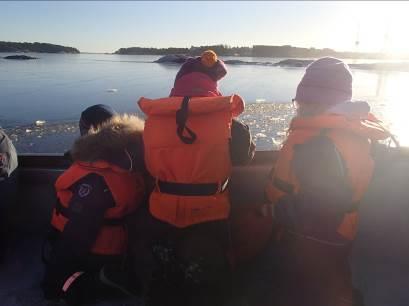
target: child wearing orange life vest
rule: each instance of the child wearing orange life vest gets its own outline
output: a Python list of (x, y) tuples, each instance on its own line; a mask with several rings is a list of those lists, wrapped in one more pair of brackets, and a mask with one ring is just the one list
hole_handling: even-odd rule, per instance
[(374, 166), (374, 162), (371, 156), (371, 143), (387, 138), (391, 135), (383, 128), (369, 111), (369, 105), (365, 102), (351, 102), (352, 92), (352, 73), (343, 61), (328, 57), (319, 59), (308, 66), (296, 92), (297, 116), (291, 121), (287, 138), (280, 152), (265, 192), (274, 206), (275, 217), (283, 229), (280, 245), (284, 260), (280, 280), (282, 284), (281, 305), (327, 306), (336, 305), (355, 305), (354, 291), (352, 287), (348, 259), (351, 242), (354, 240), (358, 219), (357, 209), (371, 179)]
[[(173, 87), (170, 93), (170, 97), (219, 97), (223, 96), (218, 87), (218, 83), (227, 73), (227, 69), (223, 61), (218, 58), (215, 52), (211, 50), (207, 50), (199, 57), (188, 59), (182, 66), (176, 76)], [(232, 122), (231, 130), (230, 157), (233, 165), (243, 165), (248, 163), (253, 159), (255, 150), (255, 145), (251, 137), (248, 126), (237, 119), (233, 117)]]
[[(150, 211), (146, 211), (146, 216), (139, 215), (132, 232), (135, 236), (130, 244), (137, 256), (136, 270), (144, 281), (149, 282), (155, 265), (151, 251), (152, 241), (165, 239), (174, 247), (174, 252), (184, 267), (180, 273), (184, 275), (181, 288), (173, 280), (166, 287), (170, 290), (169, 294), (153, 294), (153, 298), (164, 297), (169, 305), (169, 298), (182, 296), (186, 304), (206, 305), (222, 303), (229, 287), (226, 252), (229, 241), (229, 231), (227, 221), (229, 214), (229, 203), (227, 185), (231, 164), (245, 164), (252, 160), (255, 146), (247, 126), (232, 118), (239, 114), (245, 108), (240, 96), (222, 97), (216, 83), (228, 73), (224, 64), (213, 51), (206, 51), (199, 57), (188, 59), (182, 66), (177, 75), (169, 98), (155, 100), (141, 99), (138, 104), (148, 116), (146, 123), (149, 128), (144, 132), (145, 160), (148, 170), (156, 179), (157, 184), (150, 198)], [(193, 182), (182, 178), (183, 173), (202, 173), (202, 177), (195, 178)], [(171, 109), (180, 108), (182, 104), (187, 109), (178, 111), (177, 118)], [(163, 158), (154, 163), (154, 157), (161, 153)], [(155, 115), (163, 111), (163, 115), (157, 122)], [(197, 132), (197, 139), (187, 139)], [(180, 128), (176, 128), (175, 120), (179, 120)], [(196, 113), (201, 115), (191, 119), (189, 117)], [(210, 173), (213, 168), (221, 174)], [(172, 304), (181, 304), (182, 300), (177, 300)], [(179, 166), (175, 166), (176, 160), (180, 160)], [(204, 152), (193, 152), (197, 148)], [(207, 174), (207, 181), (201, 181)], [(140, 229), (141, 225), (145, 226), (146, 230)], [(183, 111), (186, 116), (183, 122)], [(165, 151), (160, 151), (161, 146)], [(144, 237), (139, 237), (142, 232)]]
[(69, 304), (77, 305), (100, 299), (107, 295), (118, 294), (109, 284), (104, 277), (108, 265), (122, 262), (128, 245), (128, 234), (125, 224), (125, 217), (134, 212), (144, 199), (145, 189), (143, 174), (144, 170), (142, 144), (143, 121), (135, 116), (121, 115), (114, 115), (109, 118), (103, 117), (98, 124), (93, 123), (90, 130), (75, 141), (70, 153), (74, 163), (56, 181), (57, 204), (52, 215), (51, 224), (57, 236), (46, 264), (46, 271), (42, 286), (46, 299), (65, 299)]

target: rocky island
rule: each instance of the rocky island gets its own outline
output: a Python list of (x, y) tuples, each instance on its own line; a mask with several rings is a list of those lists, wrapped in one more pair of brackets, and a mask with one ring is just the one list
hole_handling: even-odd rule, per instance
[(185, 61), (190, 57), (185, 55), (179, 54), (174, 54), (170, 55), (166, 55), (161, 57), (157, 60), (153, 61), (156, 63), (167, 63), (172, 64), (170, 63), (177, 64), (181, 64), (185, 62)]
[(71, 47), (64, 46), (46, 43), (42, 43), (36, 42), (32, 43), (24, 42), (12, 42), (0, 41), (0, 52), (25, 52), (48, 53), (68, 53), (77, 54), (81, 52), (78, 49)]
[[(279, 61), (274, 63), (270, 62), (246, 61), (235, 59), (233, 60), (225, 60), (224, 63), (228, 65), (239, 65), (262, 66), (266, 66), (288, 68), (304, 68), (314, 61), (311, 59), (287, 59)], [(377, 62), (373, 63), (352, 63), (348, 66), (353, 69), (365, 70), (388, 71), (392, 71), (409, 72), (409, 62)], [(176, 54), (174, 55), (165, 55), (154, 61), (154, 63), (167, 64), (181, 64), (185, 62), (190, 56)]]
[(12, 55), (4, 57), (4, 59), (13, 60), (28, 60), (37, 59), (39, 58), (23, 55)]

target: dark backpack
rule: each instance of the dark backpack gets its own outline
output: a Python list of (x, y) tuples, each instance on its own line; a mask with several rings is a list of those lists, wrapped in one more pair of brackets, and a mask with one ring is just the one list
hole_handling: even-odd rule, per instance
[(277, 206), (276, 213), (277, 217), (283, 224), (287, 228), (299, 234), (330, 241), (338, 238), (337, 229), (342, 221), (345, 214), (354, 210), (355, 208), (352, 202), (353, 193), (347, 175), (347, 170), (344, 162), (338, 150), (335, 145), (327, 135), (327, 131), (323, 130), (319, 135), (314, 137), (303, 144), (298, 144), (294, 146), (294, 154), (291, 166), (299, 184), (299, 192), (295, 193), (288, 193)]
[(255, 145), (252, 139), (251, 133), (249, 129), (248, 125), (245, 124), (236, 119), (233, 119), (232, 122), (231, 132), (230, 151), (231, 160), (233, 165), (235, 166), (248, 164), (253, 159), (255, 152)]

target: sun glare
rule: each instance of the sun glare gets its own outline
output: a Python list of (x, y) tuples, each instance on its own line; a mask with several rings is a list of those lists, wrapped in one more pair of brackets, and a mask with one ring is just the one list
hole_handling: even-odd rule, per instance
[(384, 117), (391, 123), (390, 129), (395, 135), (399, 135), (398, 139), (403, 146), (409, 146), (409, 136), (407, 132), (408, 126), (407, 118), (407, 114), (409, 111), (409, 105), (407, 102), (407, 87), (409, 83), (409, 78), (406, 73), (398, 73), (400, 74), (390, 75), (385, 89), (385, 102), (388, 107), (384, 109)]
[(407, 38), (407, 30), (409, 27), (409, 19), (407, 18), (409, 14), (409, 2), (390, 2), (351, 2), (349, 5), (349, 11), (353, 18), (357, 24), (357, 39), (360, 45), (367, 48), (373, 47), (375, 52), (384, 52), (391, 55), (403, 53), (409, 53), (409, 41)]

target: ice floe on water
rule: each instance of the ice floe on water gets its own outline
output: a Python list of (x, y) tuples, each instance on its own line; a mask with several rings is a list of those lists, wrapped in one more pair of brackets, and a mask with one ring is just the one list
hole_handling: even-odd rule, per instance
[(274, 150), (279, 149), (286, 136), (289, 123), (294, 114), (294, 109), (291, 103), (257, 103), (253, 104), (247, 104), (245, 112), (239, 117), (244, 123), (248, 124), (251, 131), (258, 150)]
[(118, 89), (113, 88), (105, 90), (110, 93), (117, 93), (118, 91)]
[(43, 120), (37, 120), (35, 123), (36, 126), (41, 126), (45, 124), (47, 122)]
[(9, 127), (4, 129), (15, 145), (19, 153), (62, 153), (68, 150), (72, 144), (75, 138), (79, 136), (78, 122), (62, 122), (42, 124), (38, 125), (36, 122), (30, 125)]
[(254, 138), (257, 138), (255, 139), (259, 138), (263, 138), (267, 137), (267, 135), (263, 133), (256, 133), (258, 134), (254, 135)]
[(259, 98), (254, 101), (257, 103), (265, 103), (266, 101), (266, 99), (260, 98)]
[[(50, 122), (46, 122), (43, 120), (38, 120), (30, 125), (9, 127), (5, 128), (6, 132), (15, 144), (17, 150), (21, 153), (62, 153), (68, 150), (74, 141), (79, 135), (78, 121)], [(249, 126), (258, 150), (269, 150), (278, 149), (285, 138), (288, 125), (294, 114), (294, 110), (291, 103), (256, 103), (252, 104), (247, 104), (245, 112), (238, 118)]]

